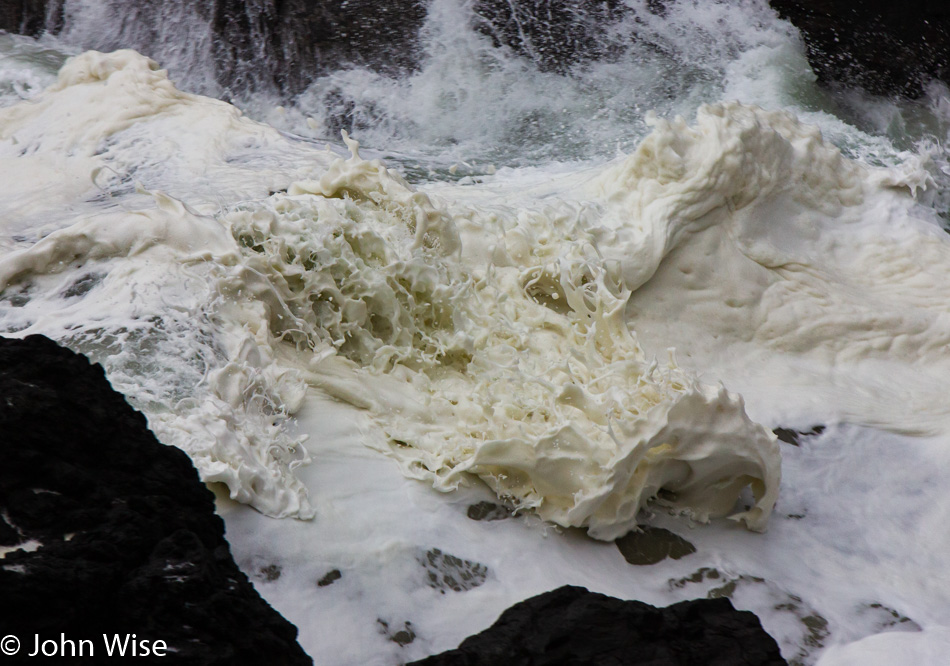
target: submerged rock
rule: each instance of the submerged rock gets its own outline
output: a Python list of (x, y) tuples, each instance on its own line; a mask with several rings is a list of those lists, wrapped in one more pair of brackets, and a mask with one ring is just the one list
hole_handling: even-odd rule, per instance
[(467, 510), (467, 517), (476, 521), (492, 521), (503, 520), (511, 517), (513, 512), (507, 506), (486, 501), (482, 501), (475, 504), (470, 505)]
[(816, 425), (807, 430), (795, 430), (790, 428), (778, 427), (773, 429), (773, 431), (780, 441), (797, 446), (799, 446), (802, 437), (810, 437), (819, 435), (827, 428), (823, 425)]
[(471, 562), (433, 548), (417, 556), (417, 560), (426, 572), (426, 581), (429, 586), (445, 594), (448, 589), (457, 592), (466, 591), (482, 585), (486, 580), (489, 574), (488, 566), (475, 562)]
[(180, 449), (160, 444), (147, 428), (146, 419), (111, 388), (101, 367), (39, 335), (20, 340), (0, 339), (0, 591), (0, 626), (5, 634), (92, 640), (96, 658), (105, 655), (101, 634), (136, 634), (139, 640), (164, 641), (177, 663), (210, 664), (312, 664), (296, 641), (297, 629), (267, 604), (235, 564), (224, 536), (224, 523), (214, 512), (214, 496), (200, 481), (191, 461)]
[(317, 587), (325, 587), (331, 585), (342, 578), (342, 572), (338, 569), (332, 569), (319, 579), (317, 582)]
[(676, 560), (696, 552), (696, 548), (689, 542), (671, 531), (661, 528), (649, 526), (644, 526), (637, 530), (633, 530), (626, 535), (617, 539), (615, 543), (627, 562), (634, 565), (649, 565), (658, 563), (668, 558)]
[(775, 641), (764, 631), (755, 615), (747, 611), (736, 611), (727, 598), (686, 601), (661, 609), (636, 601), (626, 601), (591, 592), (581, 587), (566, 586), (519, 603), (506, 610), (490, 628), (463, 641), (459, 648), (415, 662), (415, 666), (517, 666), (611, 664), (618, 666), (639, 665), (767, 666), (786, 664)]

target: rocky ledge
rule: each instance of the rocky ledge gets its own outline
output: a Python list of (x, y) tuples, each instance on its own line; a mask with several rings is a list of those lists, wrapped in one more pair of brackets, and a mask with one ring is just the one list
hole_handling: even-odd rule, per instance
[(177, 664), (312, 664), (296, 641), (297, 630), (262, 599), (232, 559), (221, 519), (214, 512), (214, 496), (201, 482), (189, 458), (181, 450), (160, 444), (147, 428), (146, 419), (111, 388), (101, 367), (39, 335), (19, 340), (0, 338), (0, 622), (2, 633), (19, 637), (22, 657), (35, 649), (36, 636), (59, 656), (83, 655), (74, 663), (98, 663), (106, 656), (102, 634), (136, 642), (138, 657), (157, 648)]
[(765, 632), (756, 616), (749, 611), (736, 611), (727, 598), (707, 599), (681, 602), (665, 608), (657, 608), (638, 601), (626, 601), (591, 592), (582, 587), (566, 586), (519, 603), (506, 610), (490, 628), (467, 639), (456, 649), (415, 662), (411, 666), (561, 666), (599, 664), (618, 666), (772, 666), (786, 664), (774, 639)]

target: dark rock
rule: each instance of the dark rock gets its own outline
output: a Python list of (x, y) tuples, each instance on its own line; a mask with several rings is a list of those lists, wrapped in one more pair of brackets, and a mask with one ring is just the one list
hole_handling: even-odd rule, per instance
[(322, 587), (329, 586), (338, 580), (342, 578), (342, 574), (339, 569), (334, 569), (330, 571), (317, 581), (317, 586)]
[[(302, 91), (316, 76), (353, 64), (392, 74), (414, 69), (419, 59), (418, 37), (430, 0), (393, 0), (383, 3), (366, 0), (217, 0), (194, 3), (184, 16), (189, 30), (205, 30), (182, 38), (210, 40), (214, 77), (228, 95), (254, 90), (276, 91), (290, 97)], [(918, 97), (932, 78), (950, 82), (950, 5), (920, 0), (897, 4), (880, 0), (858, 3), (847, 0), (770, 0), (770, 5), (802, 31), (810, 63), (821, 81), (857, 84), (876, 94)], [(494, 45), (532, 59), (541, 70), (565, 73), (578, 63), (609, 58), (636, 34), (613, 34), (620, 21), (629, 15), (629, 6), (621, 0), (474, 0), (475, 28), (492, 39)], [(112, 29), (74, 46), (104, 50), (134, 48), (161, 61), (167, 39), (157, 27), (170, 15), (171, 0), (132, 3), (127, 0), (103, 0), (110, 6)], [(64, 0), (12, 0), (0, 3), (0, 29), (33, 36), (46, 32), (57, 34), (65, 29)], [(671, 0), (647, 0), (646, 11), (662, 15)], [(621, 32), (636, 32), (636, 21), (624, 23)], [(181, 14), (181, 3), (175, 2), (175, 13)]]
[(381, 631), (388, 639), (402, 647), (412, 643), (417, 637), (412, 627), (412, 623), (408, 621), (403, 622), (401, 629), (394, 629), (388, 622), (378, 618), (377, 621), (380, 627)]
[(47, 30), (57, 32), (62, 26), (64, 0), (9, 0), (0, 3), (0, 29), (16, 33), (30, 35), (37, 35)]
[(276, 564), (271, 564), (260, 568), (259, 573), (264, 582), (273, 582), (278, 581), (282, 573), (282, 568)]
[(678, 603), (665, 608), (657, 608), (638, 601), (626, 601), (591, 592), (581, 587), (566, 586), (519, 603), (505, 611), (490, 629), (464, 640), (459, 648), (415, 662), (415, 666), (520, 666), (609, 664), (613, 666), (641, 665), (658, 666), (698, 665), (707, 666), (765, 666), (786, 664), (775, 641), (764, 631), (754, 613), (735, 610), (728, 599), (705, 599)]
[(800, 441), (802, 437), (816, 436), (822, 433), (825, 429), (825, 425), (816, 425), (807, 431), (797, 431), (792, 429), (781, 427), (773, 429), (774, 433), (780, 441), (796, 446), (800, 446)]
[(636, 565), (652, 565), (669, 558), (676, 560), (696, 552), (696, 548), (689, 542), (672, 532), (663, 528), (644, 526), (616, 540), (616, 545), (628, 563)]
[(874, 602), (863, 606), (859, 611), (864, 617), (872, 623), (875, 628), (875, 632), (892, 631), (923, 631), (918, 623), (894, 609), (882, 604)]
[[(858, 3), (847, 0), (770, 0), (770, 5), (802, 32), (811, 66), (823, 83), (839, 82), (860, 86), (875, 94), (918, 97), (932, 78), (950, 82), (950, 5), (919, 0), (912, 0), (909, 5), (876, 0)], [(515, 53), (532, 59), (542, 71), (566, 72), (579, 63), (607, 58), (624, 49), (625, 43), (650, 38), (637, 33), (638, 20), (630, 20), (630, 7), (619, 0), (475, 0), (476, 29), (491, 37), (496, 47), (508, 47)], [(648, 0), (643, 10), (662, 16), (675, 0)]]
[[(0, 339), (0, 515), (4, 516), (0, 537), (8, 546), (33, 541), (41, 544), (37, 551), (9, 551), (0, 561), (0, 626), (5, 634), (59, 638), (61, 633), (71, 640), (93, 638), (97, 657), (104, 651), (101, 634), (134, 633), (141, 639), (165, 641), (178, 663), (211, 664), (311, 664), (296, 641), (296, 629), (265, 602), (234, 563), (224, 536), (224, 523), (214, 512), (214, 496), (201, 482), (189, 458), (177, 448), (161, 445), (147, 428), (146, 419), (109, 386), (101, 367), (39, 335), (20, 340)], [(17, 534), (11, 545), (10, 530)]]
[[(214, 70), (214, 78), (228, 96), (253, 91), (277, 92), (289, 97), (300, 92), (318, 76), (351, 65), (363, 65), (384, 73), (397, 73), (414, 67), (418, 59), (417, 36), (426, 15), (429, 0), (392, 0), (382, 3), (371, 0), (217, 0), (187, 4), (165, 0), (132, 3), (127, 0), (104, 0), (111, 27), (100, 35), (82, 35), (74, 46), (104, 50), (131, 48), (163, 62), (166, 49), (181, 50), (182, 44), (167, 44), (167, 37), (160, 28), (173, 16), (182, 24), (178, 41), (210, 39), (212, 63), (204, 63)], [(0, 3), (0, 29), (35, 36), (45, 32), (58, 34), (69, 26), (64, 23), (63, 0), (23, 0)], [(172, 72), (176, 79), (187, 73)]]
[(416, 64), (418, 32), (426, 16), (428, 0), (392, 0), (382, 3), (371, 0), (216, 0), (211, 3), (199, 3), (211, 21), (214, 39), (214, 60), (219, 82), (232, 89), (242, 90), (273, 86), (287, 94), (298, 94), (316, 77), (350, 64), (366, 66), (390, 74), (410, 69)]
[(490, 37), (496, 47), (507, 46), (517, 54), (531, 58), (542, 71), (565, 72), (577, 63), (608, 57), (610, 50), (609, 28), (623, 15), (624, 5), (618, 0), (520, 0), (514, 3), (507, 0), (476, 0), (472, 8), (477, 18), (475, 28)]
[(492, 502), (484, 501), (468, 506), (467, 513), (467, 517), (473, 520), (480, 521), (495, 521), (510, 518), (512, 514), (511, 510), (504, 506)]
[(930, 79), (950, 82), (950, 4), (920, 0), (898, 3), (875, 0), (858, 3), (848, 0), (770, 0), (770, 5), (800, 30), (806, 44), (809, 61), (820, 81), (856, 84), (875, 94), (919, 97)]
[(419, 554), (416, 558), (417, 562), (426, 570), (426, 581), (429, 586), (440, 591), (444, 594), (448, 590), (459, 592), (467, 591), (483, 584), (488, 577), (489, 571), (487, 566), (479, 563), (466, 560), (444, 552), (437, 548), (434, 548)]

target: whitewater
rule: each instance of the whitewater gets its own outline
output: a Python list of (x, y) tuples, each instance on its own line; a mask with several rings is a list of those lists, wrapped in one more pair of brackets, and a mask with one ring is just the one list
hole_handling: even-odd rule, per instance
[[(950, 650), (946, 526), (950, 504), (950, 337), (947, 137), (950, 97), (939, 83), (914, 104), (818, 88), (796, 31), (761, 2), (678, 3), (664, 15), (634, 11), (640, 36), (618, 57), (578, 65), (568, 73), (545, 72), (472, 30), (466, 3), (436, 0), (425, 22), (421, 68), (395, 77), (351, 66), (320, 77), (290, 103), (264, 93), (227, 95), (208, 78), (184, 30), (142, 52), (97, 50), (94, 5), (74, 2), (71, 27), (57, 38), (0, 37), (0, 334), (45, 334), (103, 364), (112, 384), (143, 412), (159, 439), (186, 451), (217, 496), (235, 558), (265, 598), (299, 628), (301, 646), (318, 661), (336, 664), (396, 664), (448, 649), (490, 624), (510, 604), (567, 583), (660, 606), (688, 598), (724, 596), (757, 614), (791, 664), (938, 664)], [(696, 553), (646, 566), (631, 566), (613, 541), (640, 526), (664, 527), (692, 543)]]

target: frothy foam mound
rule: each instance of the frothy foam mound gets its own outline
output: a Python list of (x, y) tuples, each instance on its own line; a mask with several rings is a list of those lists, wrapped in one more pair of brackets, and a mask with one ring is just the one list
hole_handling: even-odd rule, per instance
[[(604, 203), (603, 224), (611, 229), (600, 246), (603, 256), (617, 260), (626, 286), (633, 291), (625, 317), (649, 350), (673, 346), (696, 367), (742, 385), (742, 376), (767, 378), (774, 390), (800, 390), (829, 396), (818, 409), (829, 418), (872, 424), (900, 432), (933, 433), (945, 429), (950, 412), (939, 386), (946, 371), (946, 348), (950, 340), (945, 299), (937, 297), (950, 272), (950, 248), (933, 212), (918, 204), (933, 183), (924, 158), (912, 158), (899, 167), (871, 168), (845, 158), (838, 149), (824, 141), (819, 130), (787, 114), (731, 103), (700, 107), (695, 122), (656, 120), (654, 131), (633, 154), (611, 166), (582, 186), (585, 195)], [(890, 381), (906, 373), (914, 378), (906, 383)]]
[[(819, 128), (801, 123), (788, 113), (767, 111), (733, 102), (700, 106), (694, 127), (680, 117), (670, 121), (651, 117), (654, 130), (633, 153), (592, 180), (588, 189), (597, 198), (606, 201), (623, 244), (624, 278), (633, 291), (647, 282), (666, 257), (693, 236), (715, 226), (727, 227), (735, 218), (763, 236), (782, 223), (782, 218), (811, 213), (817, 218), (832, 219), (839, 217), (844, 208), (862, 204), (864, 187), (860, 166), (844, 158), (836, 148), (823, 142)], [(758, 243), (776, 255), (782, 252), (783, 241), (796, 242), (796, 238), (765, 238)], [(763, 207), (781, 194), (788, 194), (789, 206), (771, 211), (771, 220)], [(750, 232), (737, 243), (743, 247), (755, 240)], [(785, 257), (777, 256), (762, 259), (779, 265)]]
[[(587, 527), (595, 538), (612, 539), (636, 526), (638, 512), (655, 497), (700, 521), (733, 513), (751, 529), (763, 530), (778, 493), (780, 461), (775, 437), (746, 416), (741, 398), (723, 389), (701, 385), (670, 361), (659, 365), (644, 354), (623, 316), (633, 286), (615, 261), (604, 260), (602, 207), (566, 200), (499, 206), (453, 202), (415, 189), (379, 162), (363, 160), (351, 141), (352, 157), (327, 164), (326, 154), (314, 154), (309, 177), (290, 184), (286, 194), (236, 197), (217, 217), (201, 216), (171, 196), (125, 186), (133, 173), (220, 212), (186, 175), (213, 161), (220, 194), (257, 191), (235, 153), (253, 151), (259, 162), (294, 153), (276, 133), (241, 117), (228, 105), (177, 92), (154, 63), (131, 52), (83, 55), (68, 62), (54, 88), (33, 102), (9, 109), (5, 137), (12, 146), (26, 144), (42, 165), (67, 148), (63, 169), (78, 184), (89, 172), (108, 193), (86, 199), (87, 212), (41, 240), (10, 253), (0, 261), (3, 296), (26, 298), (27, 307), (7, 312), (6, 330), (45, 332), (103, 358), (113, 380), (144, 409), (161, 436), (192, 454), (205, 479), (225, 481), (234, 497), (275, 515), (309, 515), (305, 491), (292, 473), (300, 454), (282, 424), (301, 399), (301, 379), (370, 411), (389, 441), (369, 441), (397, 459), (406, 473), (447, 491), (477, 476), (509, 501), (560, 525)], [(157, 160), (170, 146), (143, 140), (142, 127), (167, 131), (185, 155), (161, 168)], [(279, 167), (258, 169), (263, 180), (279, 181)], [(61, 112), (73, 101), (83, 110), (72, 119)], [(753, 491), (749, 505), (735, 508), (745, 487)], [(83, 306), (65, 309), (59, 304), (78, 295)], [(55, 132), (38, 133), (53, 118), (61, 127)], [(187, 158), (191, 140), (200, 143), (193, 161)], [(63, 272), (73, 286), (54, 287)]]
[[(275, 334), (315, 348), (314, 383), (370, 409), (390, 439), (388, 450), (411, 476), (429, 480), (439, 489), (450, 490), (474, 473), (498, 493), (560, 525), (587, 527), (593, 536), (610, 540), (634, 528), (639, 510), (656, 495), (701, 521), (731, 513), (742, 488), (752, 485), (755, 505), (733, 517), (762, 530), (776, 498), (779, 481), (779, 453), (772, 434), (746, 417), (741, 399), (727, 391), (699, 385), (671, 362), (662, 366), (647, 359), (622, 318), (629, 293), (603, 263), (548, 222), (549, 243), (572, 250), (544, 264), (517, 266), (510, 260), (486, 265), (463, 261), (451, 216), (377, 162), (360, 160), (354, 142), (352, 159), (338, 162), (320, 180), (294, 184), (288, 194), (231, 214), (228, 219), (251, 267), (279, 289), (269, 317)], [(326, 361), (331, 349), (350, 360), (352, 373)]]

